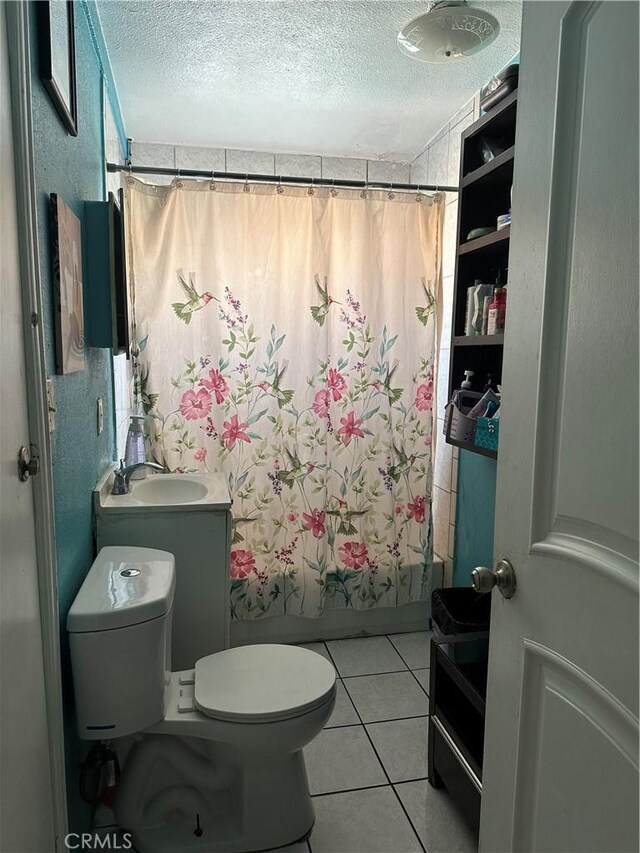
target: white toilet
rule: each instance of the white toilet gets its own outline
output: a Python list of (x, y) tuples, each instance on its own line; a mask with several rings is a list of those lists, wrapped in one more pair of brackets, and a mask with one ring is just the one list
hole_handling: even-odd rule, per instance
[(116, 799), (116, 819), (122, 828), (131, 832), (139, 853), (249, 853), (287, 845), (307, 835), (315, 822), (302, 750), (325, 726), (335, 703), (336, 681), (334, 667), (320, 655), (302, 648), (280, 645), (257, 645), (234, 648), (199, 659), (194, 670), (172, 673), (170, 660), (172, 607), (175, 582), (175, 562), (172, 554), (154, 549), (131, 547), (104, 547), (97, 556), (69, 612), (67, 621), (80, 737), (87, 739), (110, 739), (136, 735), (126, 761)]

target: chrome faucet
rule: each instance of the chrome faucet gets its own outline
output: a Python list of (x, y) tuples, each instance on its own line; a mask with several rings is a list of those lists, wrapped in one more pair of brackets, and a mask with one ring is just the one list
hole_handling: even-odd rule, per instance
[(143, 467), (165, 473), (165, 468), (161, 465), (151, 462), (141, 462), (125, 467), (123, 460), (120, 460), (120, 467), (114, 471), (115, 475), (111, 492), (112, 495), (122, 495), (129, 494), (131, 489), (130, 481), (133, 472)]

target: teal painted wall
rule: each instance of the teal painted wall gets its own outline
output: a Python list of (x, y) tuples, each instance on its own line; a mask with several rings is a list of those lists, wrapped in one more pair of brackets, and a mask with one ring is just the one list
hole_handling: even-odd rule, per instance
[[(85, 370), (74, 374), (55, 376), (55, 333), (52, 285), (49, 194), (56, 192), (83, 222), (84, 201), (104, 198), (102, 78), (103, 63), (99, 57), (87, 7), (81, 3), (75, 3), (75, 22), (78, 116), (78, 137), (69, 136), (39, 78), (34, 4), (31, 4), (32, 94), (38, 232), (47, 372), (53, 379), (56, 410), (56, 428), (51, 437), (54, 486), (57, 572), (65, 705), (65, 726), (70, 823), (73, 829), (86, 827), (89, 815), (78, 795), (78, 767), (88, 746), (76, 737), (65, 621), (68, 610), (93, 560), (92, 492), (96, 482), (113, 460), (115, 443), (113, 411), (114, 401), (111, 350), (85, 348)], [(98, 437), (96, 425), (97, 398), (102, 398), (104, 409), (104, 431)], [(83, 245), (85, 319), (90, 295), (87, 288), (86, 257), (88, 247)]]
[(496, 461), (475, 453), (460, 449), (459, 455), (456, 512), (455, 553), (453, 579), (454, 586), (470, 586), (470, 571), (477, 565), (491, 566), (493, 562), (493, 542), (495, 515), (496, 475)]

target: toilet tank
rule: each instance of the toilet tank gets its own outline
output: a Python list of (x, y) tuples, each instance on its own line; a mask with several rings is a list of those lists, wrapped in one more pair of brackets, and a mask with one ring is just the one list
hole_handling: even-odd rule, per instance
[(175, 580), (175, 557), (168, 552), (142, 547), (111, 546), (102, 548), (90, 569), (70, 609), (67, 620), (79, 737), (86, 739), (109, 739), (142, 731), (164, 717), (166, 696), (171, 669), (171, 625)]

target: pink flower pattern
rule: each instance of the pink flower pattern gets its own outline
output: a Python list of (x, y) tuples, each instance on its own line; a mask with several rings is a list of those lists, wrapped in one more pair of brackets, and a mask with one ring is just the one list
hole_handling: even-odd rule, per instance
[(427, 411), (431, 409), (433, 397), (433, 378), (429, 377), (425, 383), (419, 385), (416, 392), (415, 403), (416, 408), (420, 411)]
[(425, 496), (419, 496), (414, 499), (414, 501), (407, 504), (408, 516), (420, 524), (424, 522), (426, 510), (426, 500)]
[(329, 418), (330, 402), (330, 392), (325, 389), (321, 389), (316, 393), (312, 407), (315, 413), (322, 418)]
[(193, 390), (187, 390), (182, 396), (179, 409), (182, 415), (188, 420), (197, 420), (206, 417), (211, 410), (212, 405), (210, 393), (206, 389), (202, 388), (196, 392)]
[(356, 570), (362, 568), (367, 559), (368, 553), (368, 549), (365, 543), (354, 541), (348, 541), (339, 548), (339, 555), (342, 562), (348, 567)]
[(256, 564), (254, 554), (249, 550), (239, 549), (231, 551), (230, 568), (230, 574), (232, 578), (245, 578), (255, 571)]
[(339, 401), (347, 389), (347, 384), (342, 374), (333, 368), (330, 368), (328, 372), (327, 385), (328, 389), (330, 392), (334, 401)]
[(251, 439), (244, 431), (248, 426), (248, 422), (240, 422), (237, 414), (233, 414), (230, 421), (224, 421), (223, 425), (226, 430), (222, 433), (221, 440), (229, 450), (233, 449), (236, 441), (242, 441), (250, 443)]
[(200, 384), (209, 391), (213, 393), (217, 404), (219, 405), (223, 403), (228, 393), (228, 384), (221, 372), (217, 369), (211, 369), (209, 372), (209, 379), (200, 379)]
[(319, 538), (325, 535), (325, 512), (317, 508), (312, 510), (311, 514), (305, 513), (302, 514), (303, 522), (305, 527), (310, 530), (315, 538)]
[(355, 412), (352, 410), (346, 417), (340, 419), (341, 426), (338, 430), (338, 434), (341, 438), (344, 444), (347, 445), (350, 443), (352, 437), (364, 437), (364, 433), (360, 427), (364, 420), (355, 418)]
[[(318, 363), (305, 384), (290, 378), (294, 356), (273, 324), (268, 341), (259, 339), (265, 326), (251, 323), (239, 300), (227, 289), (215, 295), (219, 313), (207, 315), (219, 326), (219, 343), (207, 342), (207, 355), (193, 354), (182, 374), (174, 371), (177, 399), (145, 387), (156, 423), (158, 455), (176, 472), (219, 471), (231, 485), (234, 521), (230, 573), (235, 582), (231, 597), (232, 618), (258, 616), (294, 610), (303, 599), (315, 601), (334, 596), (353, 608), (413, 599), (423, 583), (421, 553), (428, 568), (431, 551), (428, 528), (430, 443), (434, 384), (431, 360), (426, 355), (410, 374), (407, 364), (397, 370), (399, 345), (392, 349), (398, 336), (385, 328), (375, 331), (360, 302), (349, 292), (332, 288), (341, 309), (331, 316), (345, 325), (343, 350)], [(368, 490), (373, 476), (380, 487)], [(424, 322), (415, 331), (422, 334)]]

